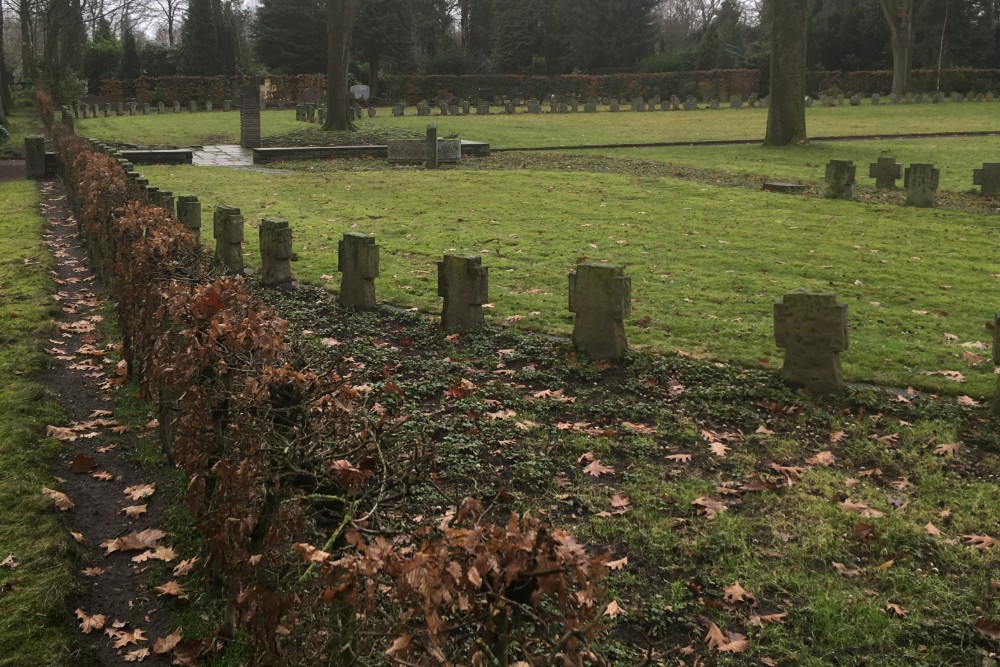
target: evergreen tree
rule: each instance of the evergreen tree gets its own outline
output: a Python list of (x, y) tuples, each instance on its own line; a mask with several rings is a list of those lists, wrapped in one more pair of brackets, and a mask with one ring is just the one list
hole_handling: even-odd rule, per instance
[(492, 50), (495, 67), (500, 72), (512, 73), (528, 71), (537, 59), (546, 57), (543, 53), (546, 36), (546, 28), (547, 0), (497, 0), (494, 5), (493, 19)]
[(100, 87), (102, 80), (118, 78), (119, 69), (122, 59), (122, 44), (113, 31), (109, 21), (102, 17), (96, 25), (93, 36), (85, 49), (84, 58), (84, 74), (87, 79), (90, 92), (96, 93)]
[(257, 10), (256, 20), (252, 27), (256, 55), (265, 66), (274, 71), (289, 74), (316, 73), (325, 71), (327, 64), (327, 43), (325, 17), (325, 0), (262, 0)]
[(723, 0), (718, 12), (704, 28), (696, 49), (695, 66), (699, 69), (727, 69), (747, 67), (746, 25), (741, 4), (736, 0)]
[(187, 15), (181, 29), (181, 40), (179, 58), (179, 70), (184, 74), (205, 76), (222, 74), (224, 70), (224, 60), (220, 50), (219, 35), (219, 20), (221, 9), (219, 0), (190, 0)]
[(414, 19), (410, 0), (367, 0), (362, 7), (354, 34), (352, 47), (355, 53), (368, 58), (369, 78), (368, 84), (372, 98), (377, 97), (379, 93), (379, 72), (384, 59), (396, 63), (406, 63), (412, 60)]
[(592, 72), (604, 70), (632, 70), (640, 60), (653, 52), (656, 34), (654, 15), (659, 0), (574, 0), (575, 11), (563, 13), (570, 17), (567, 36), (568, 48), (567, 64), (570, 68)]
[(131, 97), (135, 96), (136, 81), (143, 74), (138, 50), (134, 34), (129, 26), (125, 25), (123, 29), (121, 52), (121, 58), (118, 70), (118, 74), (126, 97)]

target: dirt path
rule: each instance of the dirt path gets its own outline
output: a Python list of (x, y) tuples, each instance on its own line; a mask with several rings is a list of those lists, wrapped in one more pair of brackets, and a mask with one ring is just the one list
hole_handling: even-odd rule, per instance
[[(82, 641), (91, 646), (100, 665), (115, 665), (142, 661), (146, 664), (168, 664), (165, 658), (153, 654), (155, 640), (170, 634), (169, 614), (153, 586), (172, 580), (171, 571), (179, 562), (166, 533), (157, 538), (166, 501), (172, 493), (165, 475), (158, 479), (143, 470), (136, 459), (137, 440), (154, 437), (151, 428), (121, 426), (115, 417), (112, 390), (122, 383), (121, 371), (114, 361), (114, 345), (102, 343), (104, 300), (98, 294), (96, 277), (89, 264), (61, 183), (42, 182), (42, 212), (49, 220), (45, 242), (55, 257), (56, 299), (62, 307), (48, 340), (47, 350), (54, 358), (54, 365), (38, 379), (54, 394), (65, 410), (65, 422), (50, 426), (48, 434), (64, 442), (63, 454), (53, 465), (53, 475), (61, 481), (59, 489), (74, 505), (63, 513), (68, 528), (87, 554), (80, 571), (82, 593), (70, 602), (77, 618), (66, 620), (78, 625)], [(130, 518), (122, 512), (128, 506), (136, 517)]]

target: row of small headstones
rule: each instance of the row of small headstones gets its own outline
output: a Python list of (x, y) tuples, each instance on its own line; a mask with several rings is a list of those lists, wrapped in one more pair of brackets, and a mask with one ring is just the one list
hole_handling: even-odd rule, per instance
[[(940, 172), (933, 164), (921, 163), (912, 164), (904, 170), (893, 157), (880, 157), (877, 162), (869, 164), (869, 177), (876, 178), (876, 189), (895, 189), (897, 179), (903, 177), (907, 196), (905, 205), (928, 208), (936, 206), (936, 195), (939, 185)], [(853, 186), (856, 182), (856, 167), (852, 161), (844, 160), (832, 160), (826, 165), (825, 176), (825, 197), (832, 199), (851, 199), (853, 195)], [(973, 170), (973, 185), (981, 186), (981, 196), (1000, 197), (1000, 163), (984, 163), (982, 168)]]
[[(216, 108), (211, 100), (201, 103), (193, 100), (184, 105), (177, 100), (168, 105), (162, 101), (155, 104), (134, 102), (120, 102), (114, 105), (107, 103), (103, 105), (79, 103), (72, 105), (66, 105), (62, 109), (65, 118), (66, 114), (75, 119), (82, 119), (131, 115), (161, 115), (169, 112), (180, 113), (185, 109), (191, 113), (203, 112), (212, 112)], [(228, 112), (234, 109), (232, 100), (223, 100), (221, 111)], [(286, 105), (284, 100), (279, 100), (275, 105), (277, 109), (284, 110)]]
[[(957, 92), (952, 92), (948, 97), (941, 91), (933, 93), (908, 93), (904, 95), (895, 94), (889, 95), (887, 99), (892, 104), (904, 104), (940, 103), (949, 98), (954, 102), (974, 101), (979, 102), (991, 102), (1000, 99), (993, 91), (982, 93), (971, 92), (967, 95)], [(827, 95), (821, 95), (818, 100), (821, 106), (828, 107), (840, 106), (848, 103), (852, 106), (860, 106), (864, 98), (859, 93), (848, 97), (843, 94), (839, 94), (835, 96)], [(880, 105), (885, 96), (875, 93), (869, 98), (872, 105)], [(810, 98), (806, 98), (806, 105), (810, 107), (814, 101)]]
[[(786, 293), (773, 309), (775, 343), (785, 352), (781, 376), (792, 385), (803, 387), (815, 393), (829, 393), (845, 386), (839, 354), (848, 349), (847, 305), (837, 303), (835, 293), (794, 290)], [(568, 309), (574, 314), (573, 347), (594, 359), (619, 360), (628, 349), (623, 320), (631, 315), (631, 279), (620, 265), (587, 261), (578, 264), (568, 275)], [(443, 298), (441, 325), (446, 331), (463, 331), (485, 323), (483, 308), (489, 302), (488, 269), (477, 254), (446, 253), (438, 263), (438, 295)], [(358, 310), (376, 309), (375, 281), (379, 276), (379, 246), (372, 235), (345, 232), (338, 245), (338, 270), (342, 275), (338, 300), (342, 307)], [(260, 223), (261, 283), (272, 288), (291, 285), (292, 232), (287, 220), (268, 218)], [(175, 196), (150, 185), (120, 154), (97, 144), (98, 148), (115, 157), (148, 203), (164, 208), (196, 237), (200, 238), (203, 211), (196, 195)], [(244, 219), (239, 208), (219, 205), (212, 216), (216, 260), (230, 273), (244, 275)], [(994, 362), (1000, 364), (1000, 314), (994, 330)]]

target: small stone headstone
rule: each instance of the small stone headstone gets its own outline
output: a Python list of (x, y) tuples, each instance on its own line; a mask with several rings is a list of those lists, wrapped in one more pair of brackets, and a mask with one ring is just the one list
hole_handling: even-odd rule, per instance
[(190, 113), (196, 113), (198, 110), (198, 103), (195, 101), (190, 101), (189, 104), (189, 109)]
[(965, 97), (962, 93), (956, 92), (952, 92), (951, 97), (952, 101), (960, 103), (965, 101)]
[(375, 118), (377, 114), (377, 109), (374, 107), (368, 107), (367, 112), (368, 118)]
[(25, 137), (25, 148), (27, 179), (32, 180), (42, 180), (46, 177), (45, 154), (45, 140), (44, 136), (36, 135), (29, 135)]
[(267, 218), (262, 221), (259, 228), (259, 245), (262, 263), (261, 272), (261, 283), (265, 286), (273, 286), (284, 285), (292, 282), (291, 268), (292, 248), (292, 232), (287, 221), (273, 218)]
[(174, 101), (172, 105), (173, 108), (173, 112), (179, 114), (181, 111), (181, 105), (179, 101)]
[(741, 109), (743, 106), (743, 102), (742, 98), (737, 96), (731, 103), (730, 106), (733, 109)]
[(376, 308), (375, 280), (379, 275), (379, 247), (375, 242), (375, 236), (356, 233), (345, 233), (338, 245), (338, 269), (342, 274), (339, 300), (340, 306), (362, 310), (370, 310)]
[(529, 100), (527, 104), (528, 112), (530, 114), (541, 114), (541, 106), (539, 102), (535, 100)]
[(402, 104), (397, 104), (393, 106), (392, 113), (394, 117), (402, 117), (404, 114), (404, 108)]
[(987, 102), (993, 102), (995, 99), (995, 95), (994, 91), (990, 90), (985, 93), (984, 100)]
[(592, 102), (588, 102), (584, 104), (584, 113), (596, 113), (597, 109), (596, 103)]
[(326, 107), (319, 107), (316, 111), (316, 115), (317, 123), (321, 125), (325, 125), (327, 118)]
[(206, 112), (211, 112), (213, 109), (213, 102), (212, 100), (208, 100), (205, 104), (205, 108)]
[(895, 181), (902, 177), (902, 166), (896, 162), (895, 157), (879, 157), (877, 163), (871, 163), (869, 169), (869, 176), (876, 179), (876, 189), (895, 189), (896, 185)]
[(748, 97), (747, 102), (747, 108), (756, 108), (757, 104), (757, 97), (755, 93), (751, 93)]
[(584, 262), (577, 265), (576, 269), (569, 274), (569, 310), (575, 314), (572, 342), (575, 348), (584, 352), (594, 359), (620, 359), (627, 350), (627, 344), (624, 328), (624, 320), (631, 312), (631, 278), (624, 275), (623, 267), (606, 263)]
[(431, 112), (429, 106), (425, 104), (419, 104), (418, 107), (418, 116), (430, 116)]
[(461, 111), (463, 115), (469, 115), (471, 110), (471, 103), (467, 100), (463, 100), (461, 103)]
[(785, 294), (780, 302), (774, 304), (774, 335), (777, 346), (785, 351), (784, 360), (781, 376), (788, 383), (805, 388), (816, 393), (828, 393), (843, 388), (844, 382), (841, 368), (840, 353), (848, 349), (847, 316), (847, 306), (836, 302), (836, 295), (832, 293), (795, 290)]
[(163, 115), (165, 112), (165, 105), (162, 101), (157, 103), (157, 111), (158, 115)]
[(160, 191), (158, 205), (173, 216), (175, 215), (174, 198), (172, 191)]
[[(490, 108), (488, 103), (479, 103), (476, 108), (476, 115), (490, 115)], [(508, 103), (505, 108), (505, 113), (513, 113), (512, 108), (513, 104)]]
[[(232, 101), (226, 98), (223, 102), (223, 111), (228, 113), (231, 109), (232, 105)], [(284, 102), (283, 98), (280, 102), (280, 107), (283, 111), (284, 107)]]
[(924, 94), (920, 93), (916, 93), (913, 97), (913, 102), (916, 104), (921, 104), (925, 102), (925, 98)]
[(904, 99), (904, 103), (907, 104), (912, 104), (914, 101), (914, 96), (912, 92), (909, 92), (905, 94)]
[(939, 170), (934, 168), (933, 164), (920, 163), (911, 165), (904, 171), (904, 185), (907, 191), (906, 205), (925, 208), (936, 207), (936, 193), (939, 186)]
[(814, 102), (813, 98), (809, 96), (805, 96), (804, 104), (806, 108), (810, 108), (813, 106)]
[(881, 96), (877, 93), (873, 93), (871, 97), (871, 103), (873, 106), (877, 106), (880, 104)]
[(112, 108), (110, 103), (105, 103), (104, 112), (104, 117), (108, 117), (111, 116), (112, 112)]
[(559, 103), (556, 107), (556, 113), (565, 114), (569, 112), (569, 108), (567, 104), (563, 103)]
[(456, 116), (460, 115), (460, 107), (455, 104), (449, 104), (448, 107), (448, 114), (452, 116)]
[(835, 100), (835, 104), (836, 106), (840, 106), (844, 104), (845, 100), (845, 95), (842, 93), (838, 93), (836, 96)]
[(770, 100), (769, 96), (766, 96), (760, 99), (760, 108), (764, 109), (768, 109), (769, 108)]
[(216, 243), (215, 252), (215, 257), (230, 273), (243, 274), (244, 270), (244, 263), (242, 251), (242, 244), (244, 237), (244, 220), (239, 208), (221, 205), (216, 208), (213, 218), (213, 230)]
[(197, 196), (191, 195), (181, 195), (177, 197), (177, 216), (182, 225), (198, 238), (202, 224), (202, 214), (200, 201)]
[(855, 94), (850, 97), (850, 106), (860, 106), (862, 99), (860, 94)]
[(709, 102), (709, 107), (711, 110), (715, 110), (719, 109), (719, 100), (716, 98), (711, 98)]
[(944, 94), (941, 91), (937, 91), (934, 95), (932, 99), (933, 104), (937, 104), (943, 102), (944, 98)]
[(981, 186), (981, 195), (995, 197), (1000, 195), (1000, 163), (984, 163), (982, 169), (975, 169), (973, 175), (973, 184)]
[(620, 112), (620, 102), (616, 99), (612, 99), (609, 105), (609, 112)]
[(133, 101), (129, 103), (130, 115), (137, 115), (138, 109), (138, 103), (134, 101)]
[(683, 108), (685, 111), (696, 110), (698, 109), (698, 105), (696, 100), (692, 97), (688, 97), (683, 104)]
[(852, 187), (855, 182), (856, 168), (852, 161), (842, 160), (832, 160), (826, 165), (825, 178), (825, 190), (824, 197), (832, 199), (852, 199)]
[(893, 93), (890, 97), (890, 100), (893, 105), (897, 105), (903, 102), (903, 97), (897, 93)]
[(488, 267), (482, 267), (482, 258), (478, 255), (468, 255), (448, 253), (444, 255), (444, 259), (438, 262), (438, 295), (444, 299), (441, 324), (444, 329), (450, 331), (470, 329), (484, 324), (483, 304), (488, 303)]

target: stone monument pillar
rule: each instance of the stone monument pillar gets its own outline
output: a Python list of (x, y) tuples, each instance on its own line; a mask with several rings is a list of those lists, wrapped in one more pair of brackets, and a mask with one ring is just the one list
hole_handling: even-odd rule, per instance
[(576, 314), (572, 339), (575, 348), (584, 352), (594, 359), (620, 359), (627, 350), (623, 319), (631, 313), (631, 278), (623, 275), (623, 267), (605, 263), (583, 262), (569, 273), (569, 310)]
[(905, 171), (904, 182), (907, 192), (906, 205), (927, 208), (936, 206), (936, 194), (939, 184), (939, 170), (934, 168), (933, 164), (912, 164)]
[(218, 261), (230, 272), (243, 275), (244, 270), (244, 263), (242, 251), (242, 242), (244, 238), (244, 221), (239, 208), (221, 205), (216, 210), (213, 217), (214, 237), (216, 242), (215, 255)]
[(261, 112), (259, 87), (255, 85), (250, 85), (243, 88), (241, 92), (240, 118), (241, 132), (241, 146), (250, 149), (261, 147)]
[(852, 161), (840, 160), (831, 160), (826, 167), (825, 178), (825, 197), (833, 199), (852, 199), (852, 187), (855, 182), (856, 168)]
[(844, 387), (839, 354), (848, 348), (847, 319), (847, 306), (836, 302), (836, 295), (828, 292), (810, 292), (806, 290), (795, 290), (784, 294), (782, 301), (774, 304), (774, 333), (777, 346), (786, 350), (781, 376), (789, 383), (806, 388), (816, 393), (828, 393)]
[(379, 247), (375, 242), (374, 236), (356, 233), (345, 233), (338, 246), (338, 269), (342, 274), (339, 300), (340, 306), (362, 310), (373, 310), (376, 305), (375, 286), (374, 282), (379, 274)]
[(431, 124), (427, 126), (426, 136), (427, 148), (427, 154), (426, 169), (438, 169), (438, 153), (437, 130), (437, 125)]
[(482, 305), (488, 302), (488, 267), (483, 267), (481, 256), (449, 253), (438, 264), (438, 295), (444, 298), (442, 314), (442, 327), (448, 331), (469, 329), (484, 324), (484, 319)]
[(290, 261), (292, 256), (292, 233), (287, 221), (269, 218), (262, 221), (259, 228), (259, 245), (262, 259), (261, 280), (263, 286), (273, 286), (284, 285), (292, 282)]

